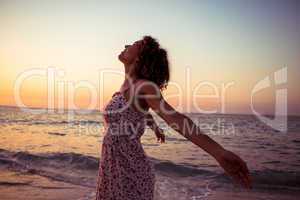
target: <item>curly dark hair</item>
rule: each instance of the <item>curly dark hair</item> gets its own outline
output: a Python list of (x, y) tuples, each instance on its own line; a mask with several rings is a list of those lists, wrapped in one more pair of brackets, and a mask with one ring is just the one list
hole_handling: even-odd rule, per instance
[(158, 43), (156, 39), (150, 36), (143, 36), (141, 50), (138, 56), (136, 64), (134, 71), (135, 75), (139, 78), (148, 80), (154, 82), (158, 86), (160, 90), (166, 89), (170, 77), (169, 70), (169, 64), (168, 59), (167, 52), (165, 49), (161, 48), (159, 43)]

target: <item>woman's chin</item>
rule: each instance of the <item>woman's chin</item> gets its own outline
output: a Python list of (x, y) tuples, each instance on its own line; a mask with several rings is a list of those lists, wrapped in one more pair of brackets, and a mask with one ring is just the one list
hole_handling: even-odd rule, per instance
[(122, 54), (122, 53), (118, 55), (119, 62), (120, 60), (123, 64), (124, 62), (124, 58)]
[(121, 62), (122, 58), (122, 54), (121, 52), (118, 56), (118, 58)]

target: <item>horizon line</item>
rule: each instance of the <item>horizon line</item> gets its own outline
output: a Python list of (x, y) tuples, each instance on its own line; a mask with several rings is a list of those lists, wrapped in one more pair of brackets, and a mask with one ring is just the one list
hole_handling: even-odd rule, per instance
[[(180, 113), (187, 114), (195, 114), (212, 115), (216, 114), (221, 115), (248, 115), (255, 116), (255, 114), (251, 113), (223, 113), (219, 112), (215, 113), (210, 113), (192, 112), (182, 112)], [(30, 107), (32, 106), (27, 107), (23, 107), (11, 105), (6, 105), (0, 104), (0, 107), (6, 107), (22, 109), (22, 108), (26, 108), (38, 110), (40, 109), (55, 110), (59, 110), (58, 108), (54, 108), (36, 107)], [(83, 110), (92, 111), (101, 112), (101, 110), (99, 109), (91, 109), (71, 108), (63, 108), (65, 109), (60, 109), (64, 111), (73, 110)], [(287, 117), (300, 117), (300, 114), (288, 114)], [(264, 116), (274, 117), (274, 114), (260, 114)], [(279, 115), (282, 116), (286, 116), (284, 115)], [(154, 113), (157, 115), (155, 112)], [(61, 112), (60, 114), (62, 114)]]

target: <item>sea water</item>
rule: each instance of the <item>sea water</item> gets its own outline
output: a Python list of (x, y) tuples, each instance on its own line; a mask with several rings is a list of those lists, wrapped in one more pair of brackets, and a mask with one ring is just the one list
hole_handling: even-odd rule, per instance
[[(214, 159), (194, 144), (172, 129), (160, 118), (155, 116), (156, 121), (166, 134), (166, 142), (162, 144), (158, 143), (152, 130), (147, 128), (141, 140), (146, 153), (155, 167), (156, 173), (155, 200), (178, 199), (178, 200), (218, 199), (218, 195), (223, 199), (239, 199), (296, 199), (300, 191), (300, 117), (294, 116), (288, 117), (288, 131), (284, 133), (273, 129), (252, 115), (220, 114), (211, 114), (209, 115), (193, 113), (187, 114), (204, 132), (228, 149), (236, 153), (246, 161), (253, 177), (253, 190), (247, 191), (239, 188), (227, 177)], [(82, 186), (87, 188), (86, 195), (77, 199), (94, 199), (100, 153), (103, 135), (103, 119), (100, 111), (92, 111), (80, 114), (73, 112), (71, 117), (68, 111), (60, 113), (54, 111), (39, 114), (23, 111), (18, 108), (10, 107), (0, 107), (0, 170), (7, 170), (34, 176), (41, 176), (50, 180)], [(25, 186), (39, 187), (31, 182), (24, 183), (10, 182), (1, 178), (0, 187), (17, 187), (21, 188)]]

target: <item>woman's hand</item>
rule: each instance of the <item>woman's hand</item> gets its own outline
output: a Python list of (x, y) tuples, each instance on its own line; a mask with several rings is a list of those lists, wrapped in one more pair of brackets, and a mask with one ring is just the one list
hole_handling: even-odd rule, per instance
[(157, 142), (165, 143), (165, 136), (162, 129), (158, 127), (157, 129), (156, 127), (155, 134), (157, 138)]
[(220, 155), (220, 157), (216, 158), (220, 165), (229, 176), (232, 177), (235, 182), (239, 183), (245, 187), (248, 188), (252, 188), (252, 183), (247, 165), (239, 156), (230, 151), (224, 150)]
[(165, 136), (162, 129), (157, 125), (154, 119), (151, 114), (148, 113), (146, 116), (147, 121), (146, 122), (149, 127), (153, 130), (157, 138), (157, 141), (163, 143), (165, 142)]

